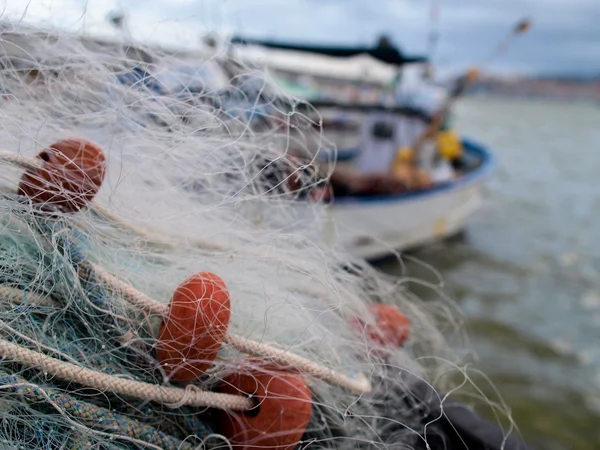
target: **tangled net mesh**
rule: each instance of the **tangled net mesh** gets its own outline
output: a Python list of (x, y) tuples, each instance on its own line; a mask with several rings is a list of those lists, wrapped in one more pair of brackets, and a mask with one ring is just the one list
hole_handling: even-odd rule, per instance
[[(358, 393), (307, 373), (301, 373), (311, 389), (312, 415), (298, 448), (420, 448), (429, 404), (410, 395), (410, 375), (433, 381), (444, 390), (444, 376), (457, 368), (443, 335), (455, 327), (451, 306), (420, 302), (391, 279), (322, 241), (323, 228), (328, 226), (328, 206), (311, 195), (326, 183), (333, 163), (312, 164), (320, 151), (335, 152), (320, 131), (317, 112), (271, 87), (265, 73), (218, 55), (209, 58), (83, 39), (73, 35), (12, 26), (0, 34), (2, 166), (0, 208), (0, 350), (0, 442), (3, 448), (162, 448), (166, 449), (239, 448), (219, 432), (219, 408), (187, 404), (197, 391), (215, 392), (228, 374), (253, 370), (272, 360), (258, 354), (251, 358), (226, 342), (206, 373), (193, 383), (193, 389), (169, 379), (155, 353), (160, 318), (132, 303), (123, 289), (110, 288), (100, 275), (109, 274), (166, 308), (177, 286), (194, 272), (213, 272), (223, 279), (231, 296), (230, 334), (298, 356), (352, 378), (364, 374), (373, 389)], [(76, 212), (64, 212), (49, 205), (36, 204), (17, 194), (19, 180), (27, 168), (44, 162), (32, 159), (39, 151), (64, 138), (88, 139), (102, 147), (106, 157), (106, 176), (100, 191), (88, 207)], [(377, 301), (397, 305), (411, 322), (411, 337), (406, 346), (383, 352), (352, 326), (352, 317), (368, 318), (367, 307)], [(116, 390), (115, 380), (143, 383), (167, 392), (162, 400)], [(70, 376), (59, 375), (47, 358), (70, 364)], [(98, 385), (84, 382), (101, 372), (113, 381)], [(39, 361), (26, 364), (23, 349)], [(224, 67), (221, 78), (209, 71)]]

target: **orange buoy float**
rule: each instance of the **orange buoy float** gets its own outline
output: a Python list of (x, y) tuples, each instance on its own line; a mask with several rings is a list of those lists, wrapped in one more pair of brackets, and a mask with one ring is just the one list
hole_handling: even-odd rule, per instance
[(292, 450), (296, 448), (305, 432), (312, 415), (312, 396), (307, 384), (300, 375), (274, 368), (259, 367), (225, 377), (219, 390), (223, 393), (238, 395), (249, 395), (256, 400), (256, 408), (246, 412), (220, 411), (218, 419), (219, 432), (229, 439), (234, 448), (246, 450)]
[(369, 306), (368, 311), (374, 320), (373, 324), (366, 324), (361, 318), (354, 318), (353, 325), (359, 332), (364, 334), (370, 342), (383, 347), (393, 347), (398, 348), (402, 347), (408, 338), (410, 333), (410, 323), (408, 319), (396, 306), (387, 304), (378, 304)]
[(230, 298), (228, 290), (223, 280), (213, 273), (203, 272), (194, 275), (183, 282), (175, 291), (171, 300), (167, 316), (164, 318), (158, 334), (157, 349), (157, 357), (163, 368), (172, 380), (189, 382), (201, 376), (212, 363), (217, 355), (227, 332), (230, 318)]
[(19, 195), (25, 195), (35, 204), (49, 204), (57, 207), (66, 212), (75, 212), (80, 210), (92, 200), (100, 188), (105, 176), (106, 170), (105, 156), (101, 148), (94, 144), (82, 139), (70, 139), (57, 142), (40, 152), (36, 157), (44, 162), (41, 168), (29, 170), (23, 174), (19, 187)]

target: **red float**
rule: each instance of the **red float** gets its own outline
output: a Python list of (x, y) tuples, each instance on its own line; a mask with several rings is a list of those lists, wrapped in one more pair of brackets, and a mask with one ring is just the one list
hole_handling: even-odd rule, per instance
[(370, 342), (383, 347), (394, 347), (398, 348), (402, 347), (408, 338), (410, 333), (410, 323), (408, 319), (396, 306), (385, 304), (377, 304), (369, 307), (368, 312), (374, 318), (374, 323), (366, 324), (361, 318), (355, 318), (353, 324), (359, 332), (365, 335)]
[(76, 212), (83, 208), (94, 198), (101, 186), (106, 172), (105, 156), (101, 148), (90, 142), (80, 139), (69, 139), (55, 143), (39, 153), (36, 157), (43, 161), (43, 165), (40, 169), (29, 170), (22, 176), (19, 188), (19, 194), (26, 196), (35, 204), (50, 204), (66, 212)]
[(311, 393), (306, 383), (300, 375), (275, 369), (271, 370), (263, 367), (251, 369), (243, 373), (234, 374), (225, 378), (219, 390), (224, 393), (238, 395), (249, 395), (256, 400), (257, 407), (247, 412), (219, 411), (219, 432), (229, 439), (234, 448), (242, 450), (292, 450), (296, 448), (305, 432), (312, 415), (312, 400)]
[(192, 276), (185, 281), (176, 289), (170, 302), (168, 314), (164, 319), (159, 332), (157, 346), (157, 357), (165, 371), (172, 380), (189, 382), (201, 376), (213, 362), (217, 355), (227, 332), (230, 318), (230, 296), (224, 281), (215, 274), (204, 272)]

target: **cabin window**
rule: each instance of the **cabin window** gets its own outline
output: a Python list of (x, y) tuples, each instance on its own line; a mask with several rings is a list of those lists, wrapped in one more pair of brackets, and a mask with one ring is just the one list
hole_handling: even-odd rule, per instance
[(392, 123), (382, 121), (378, 121), (373, 125), (372, 132), (372, 136), (375, 138), (385, 140), (392, 140), (394, 137), (394, 127)]

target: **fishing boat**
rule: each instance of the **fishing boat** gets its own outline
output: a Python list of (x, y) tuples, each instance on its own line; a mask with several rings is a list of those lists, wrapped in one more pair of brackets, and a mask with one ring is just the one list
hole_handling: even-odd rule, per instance
[[(234, 42), (263, 47), (276, 53), (269, 58), (262, 54), (262, 59), (278, 74), (286, 79), (285, 86), (295, 83), (309, 83), (308, 78), (312, 77), (310, 104), (324, 114), (323, 133), (338, 145), (332, 154), (325, 151), (320, 154), (321, 159), (335, 158), (339, 165), (354, 167), (358, 173), (374, 172), (373, 160), (388, 159), (384, 166), (390, 167), (397, 149), (409, 145), (426, 129), (440, 107), (451, 94), (431, 84), (425, 89), (415, 81), (415, 73), (422, 74), (426, 58), (405, 56), (393, 47), (383, 46), (356, 49), (320, 47), (234, 38)], [(463, 157), (469, 163), (453, 176), (448, 174), (448, 165), (436, 158), (426, 157), (430, 172), (447, 172), (444, 176), (433, 175), (433, 182), (429, 186), (398, 193), (348, 194), (335, 197), (329, 210), (330, 226), (325, 232), (325, 240), (332, 245), (340, 245), (355, 256), (370, 260), (381, 258), (397, 250), (406, 250), (444, 239), (463, 231), (470, 217), (483, 202), (483, 187), (494, 166), (494, 157), (489, 149), (473, 140), (461, 138)], [(378, 127), (391, 129), (389, 136), (376, 136), (374, 130)], [(351, 95), (333, 95), (331, 87), (337, 85), (337, 93), (344, 92)], [(313, 92), (317, 88), (324, 93), (320, 96)], [(284, 52), (294, 53), (286, 57)], [(296, 87), (293, 92), (302, 92)], [(346, 130), (348, 135), (341, 139)]]
[[(335, 196), (327, 211), (329, 219), (321, 237), (326, 244), (343, 248), (354, 256), (369, 260), (383, 257), (397, 250), (403, 251), (449, 237), (463, 231), (469, 218), (481, 204), (483, 199), (483, 186), (494, 165), (492, 153), (484, 146), (469, 139), (462, 139), (465, 164), (457, 176), (434, 176), (433, 183), (425, 188), (416, 188), (397, 193), (348, 194)], [(386, 74), (393, 74), (389, 69), (372, 78), (379, 77), (380, 87), (379, 91), (372, 85), (365, 88), (358, 83), (350, 89), (367, 91), (371, 101), (367, 103), (364, 98), (345, 100), (318, 86), (303, 83), (301, 77), (291, 78), (273, 77), (274, 83), (285, 92), (305, 102), (294, 107), (316, 108), (325, 138), (334, 142), (333, 146), (323, 146), (318, 133), (306, 133), (302, 144), (322, 162), (335, 160), (338, 167), (354, 167), (359, 172), (372, 172), (374, 155), (383, 150), (392, 160), (396, 148), (408, 145), (425, 129), (435, 109), (423, 102), (423, 96), (411, 95), (405, 88), (402, 92), (405, 102), (400, 105), (391, 105), (381, 82)], [(171, 66), (159, 76), (161, 91), (177, 90), (169, 86), (175, 73), (175, 85), (182, 84), (192, 93), (196, 82), (200, 93), (209, 87), (211, 91), (222, 92), (227, 79), (233, 77), (226, 68), (233, 60), (203, 62), (203, 70), (199, 72), (192, 60), (175, 67)], [(239, 98), (220, 100), (227, 115), (233, 117), (235, 111), (255, 117), (261, 116), (253, 99), (262, 90), (264, 80), (255, 80), (259, 82), (256, 88), (246, 83), (242, 92), (245, 101), (255, 105), (252, 109)], [(398, 66), (421, 63), (423, 58), (398, 56), (394, 61)], [(267, 226), (269, 218), (261, 217), (261, 212), (252, 210), (252, 220), (255, 224)], [(392, 135), (385, 137), (374, 135), (373, 130), (378, 127), (392, 128)], [(430, 163), (430, 171), (438, 174), (448, 168), (439, 161)], [(302, 217), (303, 205), (299, 203), (296, 217)], [(137, 79), (151, 80), (155, 78), (137, 74)], [(373, 103), (373, 92), (378, 92), (379, 102)], [(368, 56), (368, 61), (379, 61), (374, 57)], [(261, 108), (270, 108), (269, 104), (261, 104)], [(286, 135), (286, 145), (291, 146)], [(381, 58), (375, 50), (371, 52)]]
[(330, 214), (337, 229), (335, 239), (329, 236), (330, 242), (341, 245), (356, 256), (371, 260), (386, 256), (395, 250), (406, 250), (456, 235), (464, 229), (468, 219), (482, 204), (484, 184), (494, 168), (494, 156), (484, 145), (464, 138), (462, 142), (466, 153), (474, 163), (473, 168), (456, 179), (436, 184), (428, 189), (392, 195), (364, 196), (346, 196), (336, 198), (330, 210)]

